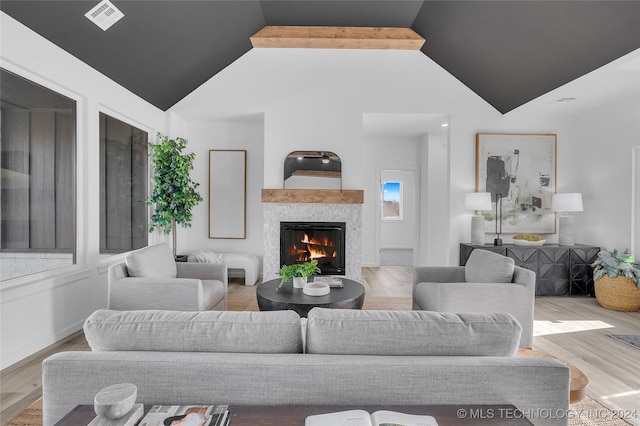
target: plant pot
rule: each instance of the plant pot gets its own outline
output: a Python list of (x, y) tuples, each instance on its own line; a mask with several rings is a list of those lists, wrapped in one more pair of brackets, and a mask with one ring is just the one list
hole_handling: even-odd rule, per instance
[(307, 282), (307, 278), (305, 277), (293, 277), (293, 287), (296, 288), (304, 288), (304, 287)]
[(640, 309), (640, 289), (638, 289), (634, 281), (626, 277), (619, 276), (615, 278), (609, 278), (606, 274), (594, 282), (595, 295), (598, 302), (602, 307), (613, 310), (628, 312), (634, 312)]

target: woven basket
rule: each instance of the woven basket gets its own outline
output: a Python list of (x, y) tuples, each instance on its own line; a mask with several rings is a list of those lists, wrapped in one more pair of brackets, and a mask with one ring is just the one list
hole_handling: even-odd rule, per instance
[(613, 278), (609, 278), (606, 274), (594, 282), (595, 293), (598, 303), (605, 308), (618, 311), (631, 312), (637, 311), (640, 307), (640, 289), (638, 289), (634, 281), (629, 278), (620, 276)]

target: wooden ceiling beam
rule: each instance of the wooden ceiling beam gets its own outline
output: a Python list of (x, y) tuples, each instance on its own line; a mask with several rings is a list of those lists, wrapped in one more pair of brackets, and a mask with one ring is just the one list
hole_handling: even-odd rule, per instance
[(357, 27), (324, 27), (302, 26), (267, 26), (249, 38), (254, 48), (317, 48), (340, 49), (379, 49), (402, 50), (420, 50), (426, 40), (409, 28)]

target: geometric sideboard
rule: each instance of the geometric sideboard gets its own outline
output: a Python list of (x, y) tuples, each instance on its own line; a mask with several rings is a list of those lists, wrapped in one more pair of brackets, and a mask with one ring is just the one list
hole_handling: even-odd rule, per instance
[(600, 247), (577, 244), (573, 246), (562, 246), (555, 244), (545, 244), (541, 246), (519, 246), (512, 244), (506, 244), (501, 246), (485, 245), (474, 245), (466, 243), (460, 243), (460, 266), (464, 266), (471, 252), (476, 249), (480, 249), (492, 251), (514, 259), (515, 265), (534, 271), (536, 275), (536, 296), (553, 295), (587, 295), (594, 296), (593, 277), (593, 272), (590, 265), (594, 262), (600, 249)]

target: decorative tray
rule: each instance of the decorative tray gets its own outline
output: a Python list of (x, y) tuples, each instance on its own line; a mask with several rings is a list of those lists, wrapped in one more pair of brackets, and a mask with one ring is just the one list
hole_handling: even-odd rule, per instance
[(513, 239), (513, 243), (516, 245), (521, 246), (539, 246), (543, 245), (546, 241), (546, 239), (535, 241), (522, 240), (518, 239)]

